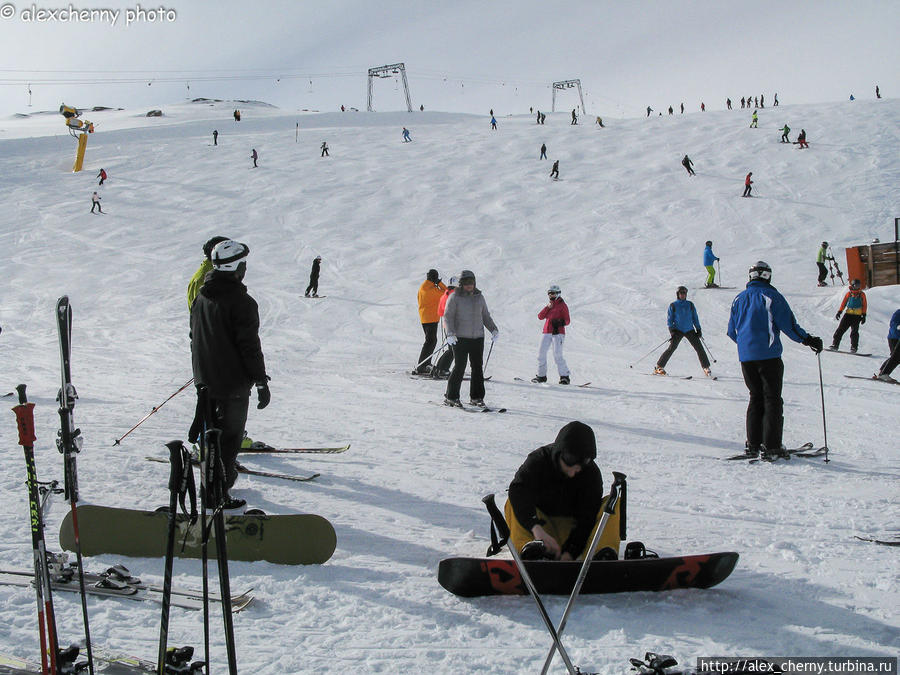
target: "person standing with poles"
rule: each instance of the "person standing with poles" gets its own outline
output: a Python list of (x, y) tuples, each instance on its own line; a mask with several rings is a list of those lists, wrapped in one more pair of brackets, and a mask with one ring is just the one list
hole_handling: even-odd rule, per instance
[(749, 171), (745, 178), (745, 187), (743, 192), (742, 197), (751, 197), (752, 186), (753, 182), (751, 179), (753, 173)]
[(687, 300), (688, 289), (684, 286), (679, 286), (676, 292), (676, 300), (670, 304), (667, 313), (667, 325), (671, 335), (669, 347), (662, 353), (653, 372), (654, 375), (666, 375), (665, 366), (683, 338), (687, 339), (695, 350), (697, 354), (704, 373), (707, 377), (711, 376), (709, 359), (701, 343), (702, 331), (694, 303)]
[(490, 332), (492, 344), (498, 339), (499, 331), (491, 316), (481, 290), (476, 287), (476, 278), (471, 270), (463, 270), (458, 277), (459, 287), (446, 303), (444, 319), (447, 332), (447, 343), (454, 349), (454, 366), (449, 379), (443, 404), (454, 407), (463, 407), (459, 399), (461, 385), (468, 359), (471, 368), (470, 389), (470, 401), (472, 405), (483, 407), (485, 391), (482, 360), (484, 351), (484, 328)]
[(707, 277), (705, 285), (706, 288), (718, 288), (719, 286), (714, 282), (716, 273), (714, 263), (720, 260), (712, 251), (712, 241), (708, 239), (705, 243), (705, 248), (703, 254), (703, 264), (707, 272)]
[(571, 323), (567, 305), (561, 296), (561, 291), (559, 285), (551, 284), (547, 292), (549, 301), (538, 313), (538, 319), (544, 321), (543, 331), (538, 356), (538, 372), (531, 382), (542, 383), (547, 382), (547, 353), (551, 346), (560, 378), (558, 384), (565, 385), (570, 384), (570, 372), (563, 354), (563, 347), (565, 336), (565, 327)]
[(772, 269), (765, 261), (759, 261), (749, 268), (749, 280), (745, 289), (733, 300), (727, 334), (737, 345), (744, 380), (749, 392), (749, 401), (746, 414), (747, 457), (752, 459), (759, 456), (769, 460), (789, 456), (782, 448), (783, 420), (783, 403), (782, 394), (784, 367), (781, 357), (783, 349), (780, 338), (782, 332), (792, 340), (809, 347), (818, 355), (824, 347), (821, 338), (813, 336), (799, 326), (785, 298), (771, 285)]
[(832, 344), (827, 349), (831, 351), (839, 350), (841, 340), (845, 332), (850, 329), (850, 338), (851, 344), (850, 353), (857, 353), (859, 338), (859, 325), (865, 323), (867, 311), (867, 302), (865, 293), (861, 289), (861, 283), (859, 279), (853, 279), (850, 283), (849, 290), (845, 295), (835, 316), (835, 320), (841, 321), (833, 336)]
[(418, 362), (413, 374), (422, 375), (430, 373), (432, 369), (431, 357), (436, 350), (438, 322), (440, 318), (438, 310), (442, 296), (447, 289), (446, 285), (442, 283), (438, 271), (432, 268), (428, 270), (425, 281), (421, 284), (417, 294), (418, 311), (425, 339), (420, 351)]
[(823, 241), (817, 252), (816, 262), (818, 269), (818, 278), (817, 282), (819, 287), (824, 287), (828, 285), (825, 281), (828, 275), (828, 270), (826, 267), (825, 262), (834, 260), (833, 256), (829, 254), (828, 249), (829, 245), (827, 241)]
[(887, 339), (889, 348), (889, 357), (881, 366), (878, 372), (872, 377), (889, 382), (898, 382), (890, 376), (893, 371), (900, 362), (900, 309), (897, 309), (893, 314), (890, 321)]

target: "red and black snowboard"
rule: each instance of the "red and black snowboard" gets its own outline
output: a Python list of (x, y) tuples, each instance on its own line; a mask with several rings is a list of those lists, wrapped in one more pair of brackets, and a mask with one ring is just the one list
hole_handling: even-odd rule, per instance
[[(592, 562), (581, 592), (585, 594), (598, 594), (639, 591), (660, 591), (684, 588), (708, 588), (718, 584), (728, 577), (736, 565), (739, 555), (733, 551), (708, 554), (666, 558), (651, 558)], [(446, 590), (463, 597), (512, 594), (526, 594), (527, 590), (513, 560), (493, 558), (450, 558), (439, 561), (438, 581)], [(582, 562), (527, 561), (526, 566), (538, 593), (553, 595), (569, 595), (580, 571)]]

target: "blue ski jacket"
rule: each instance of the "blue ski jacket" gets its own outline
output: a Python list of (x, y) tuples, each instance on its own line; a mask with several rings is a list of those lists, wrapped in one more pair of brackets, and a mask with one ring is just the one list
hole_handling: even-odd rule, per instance
[(669, 305), (667, 316), (667, 324), (670, 330), (673, 329), (686, 333), (695, 329), (699, 332), (701, 328), (698, 316), (693, 302), (686, 300), (678, 299)]
[(711, 246), (707, 246), (704, 250), (703, 255), (703, 264), (705, 267), (712, 266), (715, 261), (720, 259), (714, 255)]
[(888, 339), (900, 339), (900, 308), (894, 312), (890, 321), (889, 333), (888, 334)]
[(801, 343), (808, 337), (808, 333), (798, 325), (792, 311), (783, 296), (767, 282), (762, 280), (751, 280), (743, 291), (733, 301), (727, 332), (728, 336), (737, 343), (740, 362), (779, 358), (783, 351), (780, 336), (781, 331), (793, 341)]

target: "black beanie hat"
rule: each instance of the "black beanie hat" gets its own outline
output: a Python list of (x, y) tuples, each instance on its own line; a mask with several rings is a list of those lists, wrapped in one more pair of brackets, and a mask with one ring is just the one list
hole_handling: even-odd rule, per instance
[(207, 259), (211, 259), (212, 250), (214, 249), (216, 245), (220, 243), (229, 239), (228, 237), (220, 236), (215, 236), (210, 239), (204, 244), (203, 249), (204, 254)]
[(438, 271), (432, 268), (428, 270), (427, 276), (427, 280), (437, 284), (440, 280), (440, 277)]
[(596, 442), (593, 430), (587, 425), (581, 422), (573, 421), (562, 427), (558, 433), (554, 445), (561, 458), (569, 465), (584, 464), (596, 458)]

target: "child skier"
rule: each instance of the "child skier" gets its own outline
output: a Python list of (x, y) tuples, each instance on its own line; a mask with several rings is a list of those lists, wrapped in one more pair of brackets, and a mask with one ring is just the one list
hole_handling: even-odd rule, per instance
[(859, 279), (853, 279), (850, 283), (850, 290), (846, 293), (834, 318), (841, 321), (833, 336), (832, 344), (827, 348), (832, 351), (838, 351), (842, 337), (849, 327), (851, 332), (850, 336), (851, 344), (850, 353), (857, 353), (859, 338), (859, 325), (865, 323), (867, 310), (867, 303), (865, 294), (861, 289), (861, 283)]
[(714, 283), (715, 273), (714, 262), (721, 260), (712, 252), (712, 241), (706, 240), (705, 247), (703, 254), (703, 264), (707, 272), (707, 279), (705, 285), (706, 288), (718, 288), (719, 286)]
[(682, 338), (687, 338), (697, 353), (702, 369), (706, 376), (711, 376), (710, 362), (700, 341), (702, 331), (694, 304), (687, 300), (688, 289), (680, 285), (676, 291), (676, 300), (670, 304), (667, 314), (667, 323), (671, 336), (669, 347), (661, 355), (653, 372), (656, 375), (666, 375), (664, 368), (667, 362), (679, 345)]
[(531, 380), (537, 383), (547, 382), (547, 353), (552, 345), (553, 354), (560, 377), (559, 384), (564, 385), (570, 384), (570, 372), (563, 355), (563, 346), (565, 335), (565, 327), (571, 322), (568, 308), (561, 296), (561, 291), (559, 285), (551, 284), (547, 292), (550, 301), (538, 312), (538, 320), (544, 320), (543, 332), (538, 355), (538, 371), (536, 377)]

